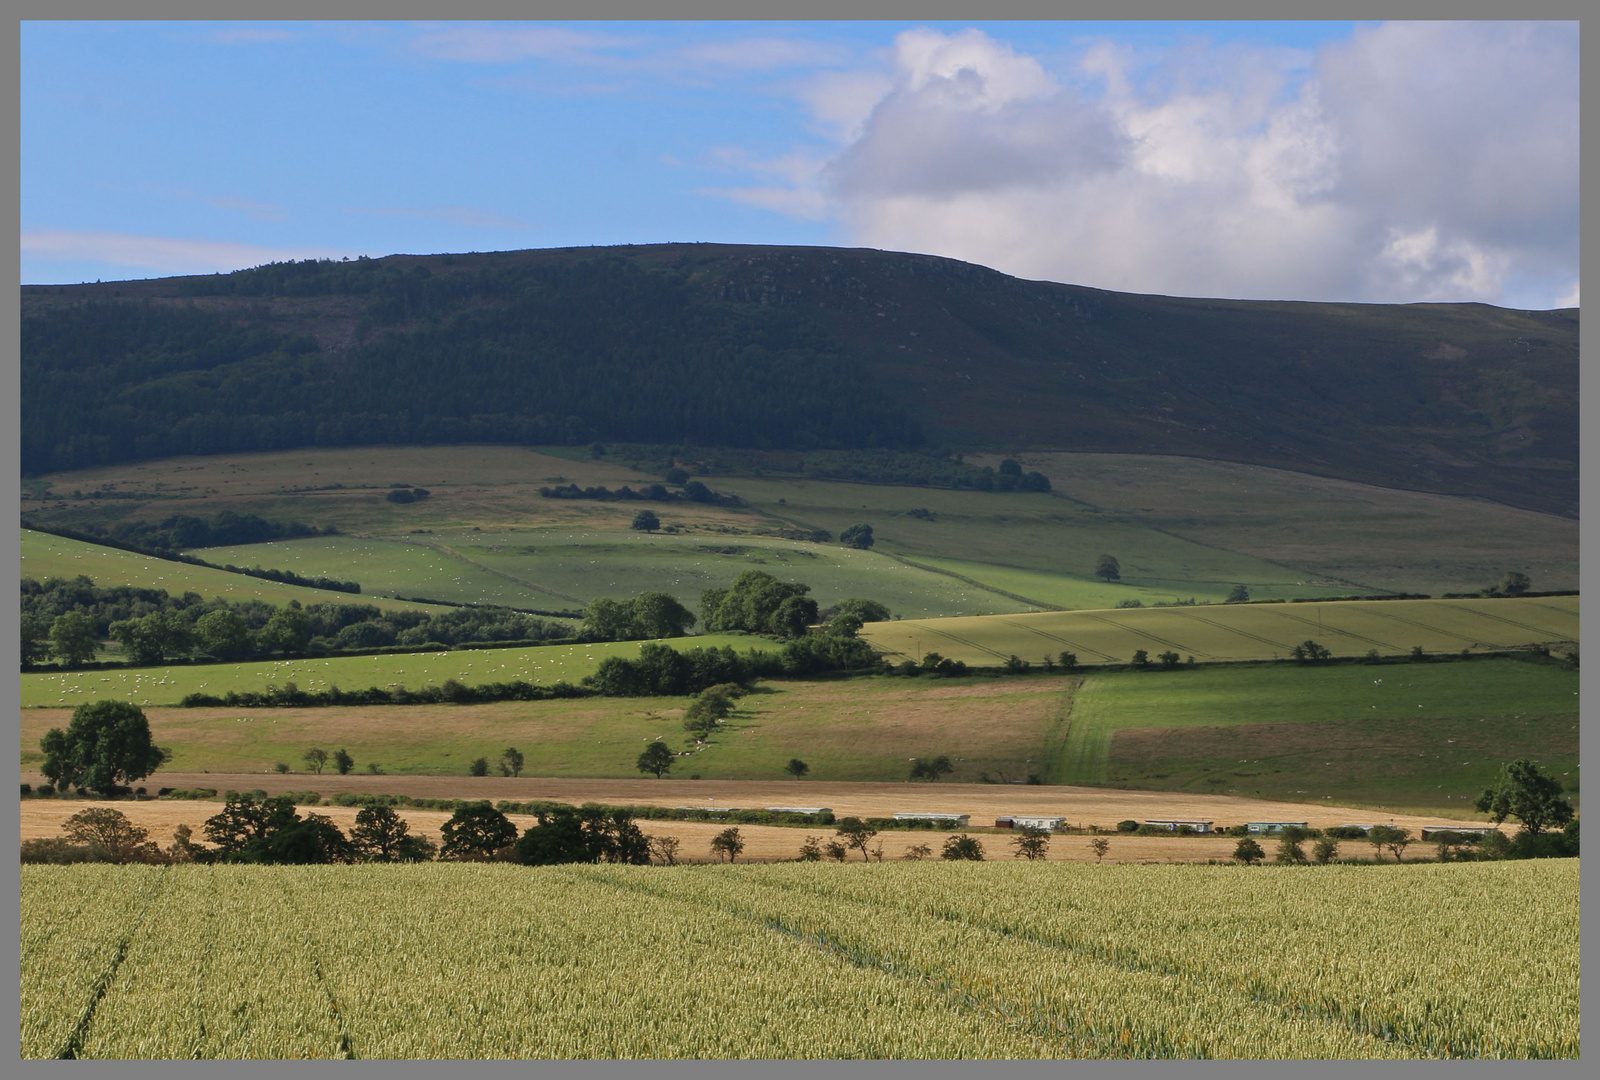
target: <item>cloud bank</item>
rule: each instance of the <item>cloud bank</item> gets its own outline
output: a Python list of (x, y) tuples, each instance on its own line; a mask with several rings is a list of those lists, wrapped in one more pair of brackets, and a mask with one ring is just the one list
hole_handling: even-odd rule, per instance
[(1313, 54), (1199, 43), (1152, 58), (1103, 44), (1086, 47), (1057, 72), (974, 29), (950, 35), (923, 28), (900, 34), (878, 79), (812, 84), (805, 93), (819, 127), (842, 133), (838, 150), (795, 184), (720, 189), (728, 198), (812, 217), (825, 212), (839, 222), (851, 244), (953, 256), (1019, 275), (1127, 291), (1203, 296), (1396, 302), (1477, 301), (1539, 308), (1578, 302), (1578, 35), (1576, 23), (1391, 23), (1363, 28)]

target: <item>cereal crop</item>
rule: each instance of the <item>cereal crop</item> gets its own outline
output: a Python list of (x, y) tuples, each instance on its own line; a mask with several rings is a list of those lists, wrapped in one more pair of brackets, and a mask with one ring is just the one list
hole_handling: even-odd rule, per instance
[(102, 1058), (1574, 1058), (1578, 1056), (1578, 865), (1574, 859), (1511, 863), (1306, 867), (1014, 864), (789, 864), (677, 867), (461, 865), (321, 867), (22, 867), (22, 1056)]

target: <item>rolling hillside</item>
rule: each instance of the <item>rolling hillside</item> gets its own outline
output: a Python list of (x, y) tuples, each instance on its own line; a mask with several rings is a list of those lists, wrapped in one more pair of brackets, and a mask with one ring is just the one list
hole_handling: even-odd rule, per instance
[(706, 446), (952, 447), (1157, 453), (1252, 463), (1393, 487), (1472, 495), (1576, 517), (1578, 311), (1519, 312), (1478, 305), (1367, 305), (1204, 300), (1132, 295), (1015, 278), (952, 260), (867, 250), (663, 245), (276, 264), (230, 275), (23, 289), (23, 470), (32, 473), (186, 454), (388, 443), (586, 443), (594, 439)]

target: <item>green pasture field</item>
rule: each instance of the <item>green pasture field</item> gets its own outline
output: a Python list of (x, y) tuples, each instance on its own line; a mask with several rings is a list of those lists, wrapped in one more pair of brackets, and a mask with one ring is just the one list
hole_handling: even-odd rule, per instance
[[(175, 705), (187, 694), (201, 692), (220, 696), (230, 691), (259, 691), (293, 682), (304, 691), (322, 691), (333, 685), (349, 690), (401, 686), (414, 689), (455, 679), (469, 685), (520, 680), (542, 685), (565, 681), (574, 683), (594, 671), (606, 656), (636, 657), (640, 642), (613, 643), (295, 659), (69, 672), (23, 672), (20, 704), (24, 707), (74, 706), (104, 697), (130, 701), (140, 705)], [(771, 641), (746, 635), (728, 634), (668, 639), (663, 643), (681, 649), (730, 646), (741, 652), (751, 648), (771, 650)]]
[[(353, 575), (369, 590), (546, 608), (564, 596), (588, 599), (631, 584), (640, 591), (661, 586), (634, 559), (609, 550), (569, 561), (521, 559), (518, 548), (540, 545), (522, 534), (555, 532), (610, 549), (634, 539), (627, 528), (639, 504), (542, 499), (537, 487), (556, 482), (640, 487), (660, 477), (621, 466), (507, 446), (325, 450), (156, 462), (43, 478), (54, 497), (25, 499), (23, 511), (42, 521), (109, 524), (121, 519), (156, 520), (173, 513), (247, 512), (339, 528), (348, 535), (451, 547), (457, 558), (386, 548), (391, 557), (359, 566), (337, 541), (309, 571)], [(652, 506), (690, 548), (704, 541), (783, 548), (769, 536), (780, 528), (823, 528), (835, 534), (858, 521), (874, 525), (878, 556), (896, 556), (954, 572), (990, 590), (983, 609), (959, 602), (966, 589), (903, 568), (903, 595), (880, 598), (910, 615), (1112, 605), (1123, 598), (1221, 597), (1236, 582), (1263, 598), (1361, 593), (1364, 582), (1279, 559), (1267, 544), (1242, 553), (1227, 549), (1204, 530), (1178, 536), (1141, 519), (1142, 508), (1108, 510), (1053, 494), (1005, 494), (811, 480), (713, 477), (711, 486), (746, 499), (743, 509), (678, 503)], [(1383, 545), (1383, 558), (1409, 566), (1424, 549), (1427, 520)], [(391, 482), (428, 487), (433, 496), (417, 504), (392, 504), (382, 498)], [(1123, 582), (1107, 586), (1091, 573), (1100, 554), (1114, 554), (1122, 564)], [(1302, 530), (1277, 538), (1283, 542), (1320, 528), (1307, 500), (1295, 513)], [(231, 559), (273, 558), (277, 551), (252, 549), (214, 550)], [(118, 492), (117, 499), (59, 498), (74, 492)], [(832, 559), (850, 563), (839, 545), (816, 545)], [(909, 516), (913, 509), (927, 509), (932, 520)], [(505, 539), (504, 545), (485, 542), (487, 533)]]
[[(481, 755), (494, 762), (506, 746), (516, 746), (526, 755), (525, 774), (552, 777), (638, 777), (637, 757), (647, 743), (660, 739), (678, 752), (690, 752), (673, 766), (674, 778), (783, 780), (785, 763), (797, 756), (810, 765), (809, 781), (905, 781), (911, 757), (951, 756), (955, 768), (950, 781), (978, 782), (986, 774), (1020, 780), (1060, 753), (1074, 680), (951, 680), (860, 679), (822, 682), (778, 681), (745, 696), (711, 740), (698, 748), (681, 723), (688, 698), (602, 698), (470, 705), (368, 706), (296, 709), (147, 708), (154, 740), (175, 754), (166, 771), (270, 772), (280, 760), (303, 774), (302, 754), (311, 746), (348, 749), (361, 772), (370, 762), (395, 775), (466, 775), (468, 763)], [(21, 740), (23, 768), (38, 767), (40, 737), (71, 718), (65, 708), (23, 710)]]
[(1483, 658), (1467, 661), (1318, 667), (1249, 665), (1090, 673), (1075, 696), (1068, 734), (1049, 780), (1055, 783), (1208, 793), (1376, 807), (1415, 813), (1468, 816), (1472, 799), (1495, 778), (1503, 761), (1525, 755), (1562, 781), (1577, 802), (1579, 673), (1557, 665), (1512, 659)]
[(1153, 664), (1160, 653), (1169, 651), (1204, 662), (1285, 659), (1296, 644), (1312, 639), (1329, 648), (1335, 657), (1406, 654), (1419, 645), (1427, 653), (1491, 652), (1541, 643), (1578, 642), (1578, 596), (1459, 600), (1347, 601), (1324, 603), (1222, 605), (1062, 612), (873, 623), (863, 628), (862, 636), (892, 660), (915, 659), (931, 651), (973, 665), (994, 666), (1013, 654), (1037, 664), (1066, 650), (1088, 665), (1130, 663), (1135, 650), (1144, 648)]
[[(1055, 493), (1178, 537), (1295, 567), (1313, 578), (1353, 581), (1371, 589), (1436, 595), (1482, 590), (1513, 570), (1527, 573), (1540, 591), (1579, 588), (1577, 520), (1505, 506), (1488, 500), (1391, 489), (1264, 467), (1175, 456), (1068, 453), (1019, 454), (1024, 466), (1050, 476)], [(978, 463), (998, 464), (998, 455), (973, 459)]]
[[(1304, 571), (1160, 533), (1126, 515), (1106, 513), (1048, 493), (990, 493), (821, 481), (736, 478), (719, 482), (767, 515), (836, 534), (859, 521), (871, 525), (879, 549), (916, 561), (946, 559), (993, 568), (967, 575), (987, 584), (1020, 570), (1046, 576), (1051, 583), (1071, 579), (1090, 582), (1100, 554), (1117, 556), (1125, 585), (1175, 591), (1184, 598), (1227, 591), (1233, 583), (1275, 587), (1284, 595), (1313, 596), (1363, 591), (1351, 582), (1314, 582)], [(910, 516), (913, 509), (929, 510), (931, 520)], [(1141, 593), (1130, 587), (1119, 596), (1138, 597)], [(1056, 594), (1071, 600), (1074, 585)], [(1043, 604), (1052, 601), (1023, 592)]]
[(512, 532), (443, 532), (419, 541), (325, 537), (204, 550), (205, 557), (279, 564), (298, 573), (356, 578), (369, 591), (453, 601), (542, 608), (583, 606), (597, 597), (628, 598), (647, 591), (667, 591), (696, 611), (703, 589), (728, 586), (744, 570), (761, 570), (781, 580), (811, 585), (811, 594), (823, 607), (848, 597), (867, 597), (887, 604), (895, 614), (911, 617), (1026, 611), (1032, 606), (943, 574), (908, 566), (880, 552), (855, 550), (838, 545), (742, 536), (644, 534), (636, 531), (586, 532), (523, 529)]
[(409, 864), (338, 866), (23, 866), (20, 882), (20, 1056), (30, 1059), (931, 1059), (1214, 1058), (1218, 1059), (1579, 1058), (1579, 863), (1575, 860), (1368, 866), (1107, 865), (1000, 861), (953, 863), (688, 866)]
[[(165, 590), (175, 597), (192, 590), (207, 598), (220, 597), (235, 602), (258, 600), (281, 606), (295, 599), (306, 605), (331, 602), (369, 604), (388, 610), (409, 609), (442, 610), (434, 607), (368, 595), (302, 587), (199, 566), (157, 559), (23, 528), (21, 532), (21, 576), (41, 581), (54, 577), (70, 579), (85, 574), (101, 587), (122, 585)], [(248, 566), (257, 564), (258, 559), (241, 563), (202, 552), (198, 556), (211, 561)], [(265, 568), (291, 570), (295, 568), (259, 562)]]

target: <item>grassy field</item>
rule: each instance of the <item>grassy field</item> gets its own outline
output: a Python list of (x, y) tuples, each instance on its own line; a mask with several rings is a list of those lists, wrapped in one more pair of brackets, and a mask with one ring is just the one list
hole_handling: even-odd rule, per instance
[[(21, 700), (22, 707), (82, 704), (105, 696), (150, 705), (174, 705), (190, 693), (224, 694), (230, 691), (259, 691), (293, 682), (302, 690), (324, 690), (333, 685), (349, 690), (399, 686), (417, 688), (455, 679), (471, 685), (520, 680), (547, 686), (562, 681), (575, 682), (594, 671), (606, 656), (637, 657), (639, 641), (573, 645), (296, 659), (73, 672), (23, 672)], [(666, 640), (666, 644), (682, 649), (731, 646), (740, 651), (773, 648), (769, 640), (744, 635), (720, 634)]]
[(944, 864), (657, 867), (454, 865), (326, 867), (24, 867), (21, 884), (21, 1055), (26, 1058), (1150, 1058), (1578, 1058), (1578, 867), (1575, 859), (1518, 863), (1287, 868)]
[[(466, 774), (468, 763), (482, 755), (494, 761), (508, 744), (523, 750), (528, 774), (549, 777), (638, 776), (635, 762), (644, 745), (659, 738), (686, 755), (674, 767), (674, 775), (778, 780), (790, 757), (804, 758), (815, 781), (904, 780), (912, 757), (949, 755), (955, 764), (952, 780), (1021, 779), (1060, 752), (1073, 680), (916, 682), (905, 680), (856, 680), (845, 682), (778, 682), (747, 696), (711, 741), (698, 749), (680, 724), (687, 698), (584, 699), (454, 706), (147, 710), (154, 739), (175, 752), (168, 771), (265, 772), (281, 761), (302, 772), (302, 754), (312, 745), (345, 746), (361, 771), (374, 762), (390, 774)], [(40, 736), (70, 718), (64, 708), (26, 710), (21, 731), (24, 767), (38, 764)]]
[(861, 635), (893, 660), (918, 659), (930, 651), (974, 665), (993, 666), (1014, 654), (1035, 664), (1069, 650), (1084, 664), (1130, 663), (1135, 650), (1144, 649), (1153, 663), (1160, 653), (1171, 651), (1203, 662), (1287, 658), (1296, 644), (1315, 639), (1337, 656), (1401, 655), (1419, 646), (1431, 654), (1510, 649), (1533, 644), (1577, 643), (1578, 637), (1578, 596), (1539, 598), (1223, 605), (1063, 612), (874, 623), (864, 628)]
[(872, 597), (907, 617), (1026, 611), (1033, 607), (943, 574), (905, 565), (880, 552), (770, 538), (646, 534), (626, 529), (615, 532), (522, 531), (442, 533), (420, 540), (378, 540), (337, 537), (287, 541), (234, 548), (207, 549), (205, 557), (279, 564), (302, 574), (359, 576), (366, 591), (457, 601), (541, 607), (578, 607), (600, 596), (624, 598), (655, 590), (667, 591), (695, 610), (703, 589), (728, 586), (743, 571), (757, 569), (783, 580), (807, 583), (822, 607), (848, 597)]
[[(1048, 494), (1004, 494), (815, 481), (737, 478), (722, 482), (764, 514), (836, 533), (858, 522), (872, 524), (879, 549), (918, 562), (950, 559), (968, 567), (957, 572), (1012, 593), (1020, 580), (1079, 607), (1079, 591), (1092, 606), (1112, 606), (1098, 598), (1107, 587), (1092, 576), (1100, 553), (1111, 554), (1120, 559), (1123, 587), (1116, 598), (1140, 596), (1144, 588), (1186, 596), (1224, 596), (1235, 581), (1268, 590), (1261, 595), (1308, 596), (1363, 591), (1354, 583), (1313, 581), (1304, 571), (1162, 533), (1131, 519)], [(1045, 595), (1023, 594), (1043, 605), (1055, 603)], [(927, 510), (929, 519), (911, 515), (911, 510)]]
[[(1264, 467), (1173, 456), (1058, 453), (1019, 455), (1027, 467), (1049, 475), (1057, 494), (1175, 536), (1297, 568), (1313, 577), (1358, 582), (1367, 588), (1432, 594), (1475, 591), (1496, 583), (1510, 569), (1528, 573), (1540, 590), (1578, 589), (1578, 521), (1514, 508), (1485, 500), (1392, 489)], [(998, 465), (997, 457), (976, 460)]]
[[(673, 775), (745, 781), (781, 780), (787, 759), (799, 756), (812, 767), (807, 783), (903, 781), (912, 758), (946, 754), (956, 767), (948, 782), (1018, 781), (1036, 773), (1049, 785), (1084, 785), (1256, 798), (1470, 817), (1470, 801), (1511, 757), (1531, 756), (1578, 795), (1577, 674), (1554, 665), (1480, 658), (1469, 662), (1314, 667), (1250, 665), (1157, 671), (940, 680), (884, 678), (769, 682), (739, 701), (739, 709), (710, 743), (695, 748), (680, 726), (687, 698), (599, 699), (450, 706), (249, 709), (148, 707), (155, 740), (175, 752), (166, 772), (267, 773), (282, 761), (301, 774), (307, 746), (345, 746), (360, 770), (373, 763), (394, 776), (464, 776), (468, 762), (515, 745), (525, 754), (530, 777), (633, 777), (638, 751), (658, 737), (682, 753)], [(149, 689), (109, 673), (87, 673), (44, 685), (57, 700), (22, 712), (20, 760), (23, 769), (37, 768), (40, 736), (69, 720), (68, 708), (97, 696), (175, 699), (176, 684)], [(501, 678), (498, 653), (448, 654), (477, 662), (467, 682)], [(385, 675), (377, 665), (410, 657), (357, 658), (372, 667), (341, 686), (362, 686)], [(309, 662), (294, 677), (302, 688), (323, 684)], [(387, 680), (403, 681), (393, 662)], [(275, 668), (281, 685), (290, 669)]]
[(1578, 672), (1551, 665), (1485, 658), (1468, 662), (1322, 668), (1255, 666), (1201, 668), (1168, 672), (1090, 674), (1074, 699), (1069, 733), (1052, 779), (1059, 783), (1212, 793), (1307, 802), (1319, 801), (1466, 816), (1476, 795), (1495, 780), (1502, 762), (1523, 755), (1563, 782), (1575, 804), (1578, 800)]
[[(41, 581), (52, 577), (71, 578), (85, 574), (101, 587), (124, 585), (165, 590), (175, 597), (192, 590), (206, 598), (221, 597), (234, 602), (258, 600), (281, 606), (295, 599), (306, 605), (326, 602), (372, 604), (384, 609), (443, 610), (425, 605), (402, 602), (377, 596), (307, 588), (187, 564), (151, 558), (120, 550), (24, 529), (21, 533), (21, 576)], [(227, 563), (233, 560), (212, 557), (209, 551), (199, 556), (213, 562)], [(295, 569), (262, 562), (269, 569)], [(257, 559), (232, 565), (254, 565)]]
[[(783, 570), (784, 551), (812, 550), (820, 588), (848, 595), (881, 585), (892, 608), (920, 616), (1046, 607), (1103, 608), (1123, 599), (1220, 599), (1235, 582), (1264, 599), (1400, 590), (1435, 593), (1484, 587), (1512, 568), (1530, 573), (1538, 588), (1576, 587), (1576, 522), (1470, 499), (1423, 495), (1246, 466), (1137, 455), (1039, 455), (1027, 461), (1053, 477), (1055, 494), (1003, 494), (795, 479), (714, 476), (710, 484), (747, 500), (744, 508), (669, 503), (656, 507), (664, 522), (685, 532), (653, 550), (673, 552), (675, 567), (656, 567), (628, 528), (637, 504), (541, 499), (536, 489), (551, 483), (639, 487), (661, 478), (615, 463), (511, 446), (316, 450), (211, 458), (189, 458), (54, 475), (31, 484), (22, 512), (40, 521), (82, 525), (229, 510), (340, 528), (350, 536), (329, 542), (296, 542), (303, 570), (353, 576), (370, 590), (541, 608), (655, 586), (678, 565), (694, 579), (731, 560), (699, 552), (700, 545), (755, 547), (768, 564)], [(779, 529), (801, 527), (839, 531), (862, 520), (874, 526), (879, 546), (866, 560), (836, 545), (790, 545), (771, 539)], [(396, 482), (427, 487), (433, 497), (406, 506), (386, 502), (382, 495)], [(1110, 586), (1091, 575), (1100, 553), (1118, 556), (1124, 580)], [(226, 551), (227, 561), (270, 562), (284, 549), (281, 545)], [(897, 563), (890, 556), (966, 578), (967, 582)]]

